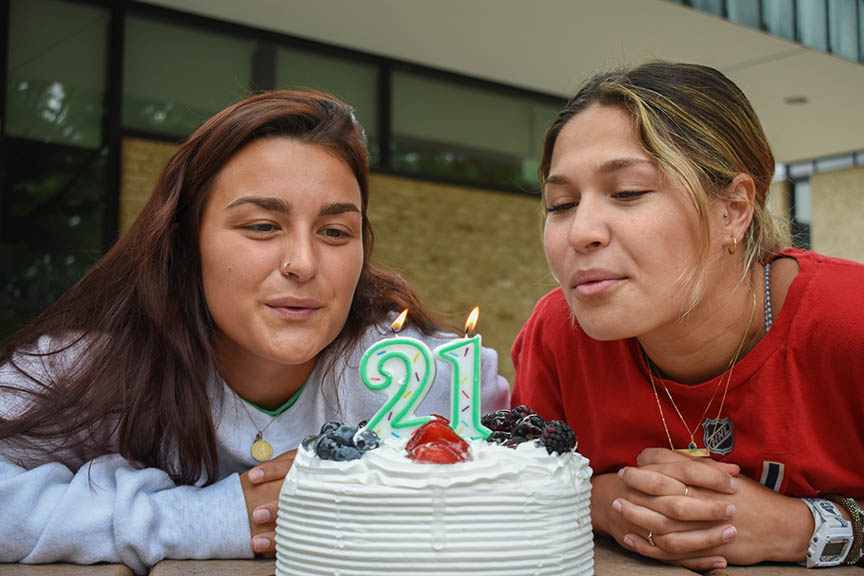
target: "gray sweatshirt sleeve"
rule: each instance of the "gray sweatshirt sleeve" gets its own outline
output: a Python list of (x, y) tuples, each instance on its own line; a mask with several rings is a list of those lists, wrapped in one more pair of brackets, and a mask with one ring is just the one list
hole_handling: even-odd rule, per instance
[[(234, 473), (209, 486), (176, 486), (166, 472), (155, 468), (137, 468), (118, 454), (109, 454), (85, 463), (61, 446), (36, 445), (28, 451), (12, 440), (0, 441), (0, 562), (46, 563), (63, 561), (85, 564), (100, 562), (122, 562), (140, 574), (162, 559), (245, 558), (252, 557), (247, 513), (239, 476)], [(0, 418), (14, 418), (25, 410), (27, 402), (9, 389), (0, 388)], [(31, 388), (35, 384), (9, 363), (0, 366), (0, 384), (19, 389)], [(19, 362), (30, 374), (43, 375), (56, 369), (43, 359), (29, 360)]]
[(0, 523), (0, 562), (46, 563), (63, 561), (84, 564), (99, 562), (122, 562), (138, 573), (146, 573), (147, 568), (163, 559), (252, 558), (247, 513), (238, 474), (233, 474), (208, 487), (176, 486), (165, 472), (154, 468), (136, 469), (118, 454), (99, 457), (74, 471), (58, 461), (27, 470), (0, 458), (0, 502), (4, 503)]

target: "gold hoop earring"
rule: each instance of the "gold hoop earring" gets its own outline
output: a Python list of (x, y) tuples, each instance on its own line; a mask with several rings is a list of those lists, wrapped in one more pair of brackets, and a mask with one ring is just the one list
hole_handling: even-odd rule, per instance
[(732, 238), (733, 242), (731, 246), (727, 247), (727, 250), (730, 255), (734, 255), (736, 251), (737, 247), (737, 239), (733, 234)]
[(290, 273), (288, 269), (291, 263), (290, 260), (284, 260), (280, 267), (280, 271), (283, 276), (287, 277), (291, 274)]

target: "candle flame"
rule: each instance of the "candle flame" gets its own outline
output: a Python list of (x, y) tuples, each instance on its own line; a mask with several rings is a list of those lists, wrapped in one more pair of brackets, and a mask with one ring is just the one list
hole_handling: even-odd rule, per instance
[(473, 331), (477, 324), (479, 315), (479, 307), (474, 307), (474, 308), (469, 315), (465, 325), (465, 331), (466, 335), (472, 331)]
[(408, 313), (408, 309), (406, 307), (393, 322), (391, 326), (394, 332), (397, 332), (401, 330), (406, 319)]

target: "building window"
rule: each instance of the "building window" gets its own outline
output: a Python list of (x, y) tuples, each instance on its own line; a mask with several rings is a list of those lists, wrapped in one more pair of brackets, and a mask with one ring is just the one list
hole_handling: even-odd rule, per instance
[(397, 171), (484, 185), (536, 191), (538, 183), (537, 174), (544, 132), (557, 115), (559, 104), (467, 86), (450, 81), (404, 72), (394, 72), (392, 82), (392, 129), (391, 154), (392, 168)]
[(795, 40), (795, 23), (794, 0), (762, 0), (761, 4), (762, 8), (762, 20), (768, 32), (791, 40)]
[(256, 44), (254, 40), (222, 34), (134, 15), (126, 19), (124, 58), (123, 109), (124, 129), (181, 138), (190, 134), (208, 118), (226, 106), (248, 95), (252, 86), (252, 65)]
[(722, 0), (691, 0), (691, 5), (696, 9), (722, 17), (723, 15), (723, 4)]
[(797, 35), (801, 42), (806, 45), (824, 51), (828, 50), (826, 2), (823, 0), (816, 1), (812, 0), (796, 0), (797, 18)]
[(378, 88), (379, 66), (347, 60), (286, 47), (281, 47), (276, 50), (275, 59), (275, 89), (306, 89), (311, 88), (329, 93), (351, 105), (355, 112), (356, 117), (366, 132), (373, 166), (378, 165), (381, 156), (378, 146), (380, 140), (377, 133), (378, 123)]
[(864, 62), (864, 0), (858, 0), (857, 13), (858, 11), (858, 30), (859, 52), (859, 61)]
[(759, 3), (752, 0), (727, 0), (727, 15), (730, 21), (747, 26), (758, 29), (760, 28), (761, 20), (759, 8)]
[(102, 137), (107, 42), (110, 13), (104, 8), (54, 0), (11, 0), (9, 7), (9, 40), (4, 158), (7, 185), (2, 192), (0, 232), (0, 337), (7, 335), (37, 315), (76, 282), (102, 253), (104, 244), (107, 147)]
[(858, 58), (858, 33), (856, 0), (829, 0), (828, 8), (829, 36), (830, 49), (832, 53), (855, 62)]

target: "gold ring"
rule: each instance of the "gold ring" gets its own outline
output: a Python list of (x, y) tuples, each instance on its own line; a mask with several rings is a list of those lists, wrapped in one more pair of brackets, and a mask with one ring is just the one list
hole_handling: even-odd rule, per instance
[(689, 492), (689, 486), (685, 485), (685, 489), (684, 494), (685, 497), (688, 496)]
[(648, 536), (647, 538), (649, 543), (652, 547), (656, 547), (656, 544), (654, 540), (653, 531), (649, 531)]

